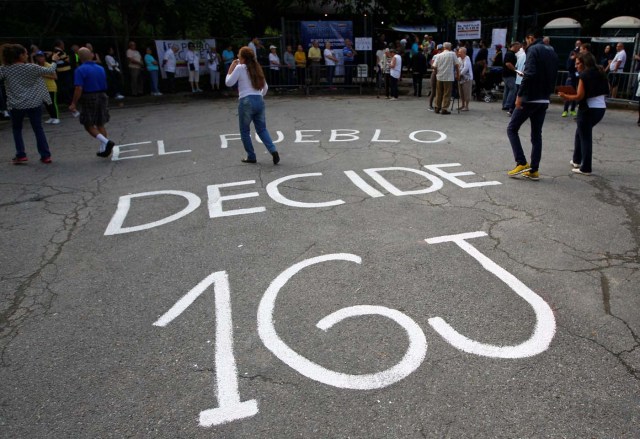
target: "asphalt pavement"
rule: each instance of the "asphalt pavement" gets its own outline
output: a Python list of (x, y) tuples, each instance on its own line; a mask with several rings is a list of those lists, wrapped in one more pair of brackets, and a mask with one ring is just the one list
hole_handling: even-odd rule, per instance
[[(552, 103), (545, 120), (539, 182), (505, 175), (515, 164), (505, 132), (509, 118), (498, 103), (473, 102), (469, 112), (439, 115), (427, 111), (427, 100), (404, 95), (397, 101), (338, 93), (332, 96), (268, 96), (267, 124), (280, 152), (281, 162), (275, 167), (264, 146), (254, 140), (258, 164), (243, 164), (235, 100), (185, 96), (112, 108), (108, 131), (117, 146), (111, 159), (96, 158), (97, 144), (70, 115), (47, 129), (54, 163), (39, 163), (28, 124), (24, 129), (30, 162), (18, 167), (9, 163), (14, 149), (9, 125), (0, 123), (0, 155), (6, 159), (0, 170), (0, 436), (8, 438), (164, 437), (168, 438), (368, 438), (495, 437), (640, 438), (640, 144), (635, 110), (610, 109), (594, 131), (593, 176), (574, 175), (571, 168), (575, 120), (560, 117), (562, 107)], [(527, 154), (530, 150), (528, 122), (521, 133)]]

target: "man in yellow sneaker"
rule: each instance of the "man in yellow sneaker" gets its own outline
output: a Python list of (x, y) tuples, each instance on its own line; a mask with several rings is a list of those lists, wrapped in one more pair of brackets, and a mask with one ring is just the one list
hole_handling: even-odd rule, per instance
[[(521, 175), (532, 180), (539, 180), (538, 169), (541, 157), (542, 147), (542, 128), (552, 92), (554, 88), (558, 62), (558, 58), (552, 47), (543, 43), (541, 32), (539, 28), (530, 28), (526, 34), (527, 47), (523, 79), (515, 103), (515, 109), (512, 115), (507, 129), (507, 133), (513, 152), (516, 163), (515, 168), (507, 172), (508, 177), (514, 177)], [(518, 133), (520, 128), (528, 118), (530, 120), (532, 149), (531, 154), (531, 161), (527, 162)]]

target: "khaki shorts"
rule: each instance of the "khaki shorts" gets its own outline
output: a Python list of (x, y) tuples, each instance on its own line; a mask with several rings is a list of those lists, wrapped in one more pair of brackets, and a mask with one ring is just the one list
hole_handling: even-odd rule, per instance
[(189, 82), (199, 82), (199, 71), (195, 70), (196, 71), (189, 71)]

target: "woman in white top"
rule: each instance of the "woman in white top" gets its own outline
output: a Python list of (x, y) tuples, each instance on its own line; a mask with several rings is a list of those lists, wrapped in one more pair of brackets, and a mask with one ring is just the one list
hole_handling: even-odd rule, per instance
[(560, 97), (567, 101), (579, 101), (579, 106), (576, 121), (577, 126), (575, 136), (573, 157), (570, 163), (573, 173), (590, 175), (592, 171), (592, 128), (599, 123), (605, 115), (606, 107), (605, 99), (609, 91), (607, 79), (604, 73), (598, 67), (595, 57), (590, 52), (576, 54), (575, 65), (580, 77), (576, 94), (558, 93)]
[(280, 69), (281, 64), (280, 59), (278, 55), (276, 46), (272, 45), (270, 47), (270, 52), (268, 57), (269, 61), (269, 65), (270, 81), (273, 86), (279, 85), (279, 81)]
[(400, 55), (398, 55), (396, 49), (392, 48), (391, 47), (390, 51), (392, 55), (391, 61), (389, 66), (390, 70), (391, 100), (397, 100), (399, 96), (398, 91), (398, 83), (401, 76), (402, 66), (402, 59)]
[(334, 55), (331, 48), (331, 44), (328, 40), (325, 44), (324, 54), (325, 65), (327, 69), (327, 78), (328, 84), (330, 89), (333, 89), (333, 79), (335, 71), (335, 67), (337, 63), (338, 59)]
[(190, 42), (188, 44), (188, 50), (186, 54), (186, 59), (189, 71), (189, 80), (193, 94), (194, 93), (203, 91), (199, 87), (199, 75), (200, 63), (199, 52), (196, 48), (194, 43)]
[(109, 96), (115, 97), (116, 100), (124, 99), (124, 95), (122, 95), (122, 89), (121, 72), (119, 63), (115, 56), (115, 50), (113, 46), (109, 46), (107, 55), (105, 57), (105, 62), (107, 67), (106, 71), (108, 82), (109, 92)]
[(264, 73), (256, 58), (255, 52), (250, 48), (246, 46), (240, 49), (238, 56), (231, 65), (225, 80), (226, 86), (231, 87), (238, 83), (239, 102), (238, 111), (241, 140), (248, 156), (240, 160), (244, 163), (256, 163), (257, 161), (251, 138), (250, 123), (253, 121), (256, 132), (264, 145), (273, 157), (273, 163), (277, 164), (281, 159), (266, 127), (265, 108), (263, 97), (268, 92), (268, 85), (265, 79)]
[(459, 86), (460, 88), (461, 111), (469, 111), (469, 103), (471, 99), (471, 95), (473, 80), (473, 70), (470, 59), (467, 55), (467, 50), (465, 47), (461, 47), (458, 51), (458, 57), (460, 58), (462, 65), (460, 72)]
[(212, 91), (220, 91), (220, 75), (221, 59), (215, 47), (211, 47), (210, 51), (208, 55), (208, 64), (210, 76), (210, 80)]

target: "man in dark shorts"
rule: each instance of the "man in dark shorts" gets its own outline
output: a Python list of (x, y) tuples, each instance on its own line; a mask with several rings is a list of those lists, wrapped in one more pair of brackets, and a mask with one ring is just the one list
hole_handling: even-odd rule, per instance
[(109, 157), (115, 144), (107, 138), (107, 133), (105, 125), (109, 120), (106, 73), (102, 67), (93, 61), (93, 54), (90, 49), (82, 47), (78, 53), (81, 63), (74, 73), (74, 82), (75, 88), (72, 102), (69, 108), (74, 114), (77, 110), (75, 106), (79, 103), (81, 107), (81, 111), (79, 119), (89, 134), (98, 140), (100, 144), (97, 156), (102, 157)]

